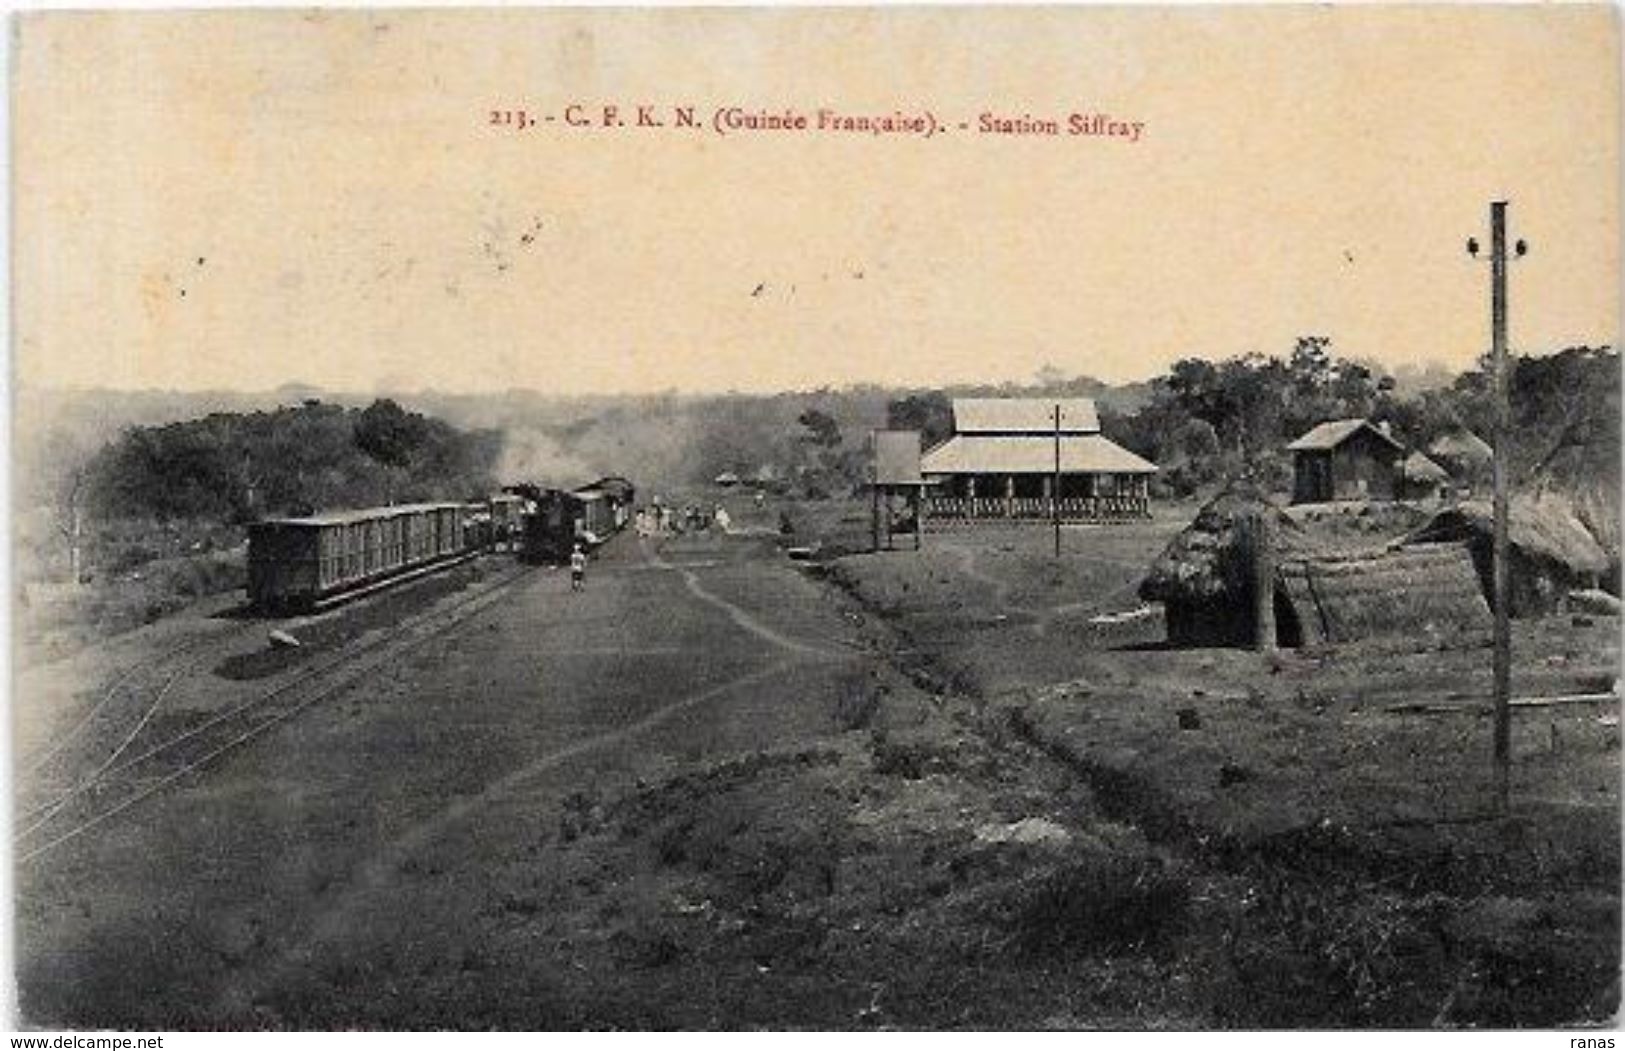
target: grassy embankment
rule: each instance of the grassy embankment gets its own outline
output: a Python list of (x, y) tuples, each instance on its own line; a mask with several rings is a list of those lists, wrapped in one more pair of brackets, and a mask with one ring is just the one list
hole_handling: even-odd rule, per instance
[[(1619, 742), (1617, 708), (1581, 705), (1520, 711), (1516, 721), (1513, 808), (1506, 817), (1495, 813), (1488, 720), (1477, 710), (1421, 715), (1405, 707), (1443, 701), (1470, 706), (1488, 696), (1489, 654), (1483, 648), (1434, 650), (1403, 640), (1267, 658), (1239, 651), (1162, 650), (1153, 640), (1101, 636), (1056, 600), (1113, 605), (1168, 537), (1154, 525), (1071, 532), (1061, 562), (1044, 557), (1049, 538), (1032, 531), (927, 538), (926, 552), (849, 556), (833, 562), (831, 576), (897, 631), (906, 656), (970, 701), (981, 730), (1014, 736), (1052, 756), (1086, 790), (1112, 827), (1127, 826), (1168, 858), (1183, 904), (1181, 967), (1195, 967), (1208, 991), (1189, 1006), (1207, 1024), (1281, 1026), (1565, 1025), (1610, 1018), (1618, 998)], [(1607, 690), (1618, 675), (1618, 626), (1553, 617), (1516, 626), (1514, 690), (1523, 696)], [(1053, 919), (1064, 926), (1089, 886), (1060, 876)]]

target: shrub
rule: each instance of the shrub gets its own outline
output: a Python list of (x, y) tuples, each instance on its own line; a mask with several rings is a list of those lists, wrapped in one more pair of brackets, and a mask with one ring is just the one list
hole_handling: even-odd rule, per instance
[(1020, 884), (999, 919), (1006, 925), (1017, 948), (1034, 956), (1071, 953), (1111, 955), (1161, 949), (1184, 928), (1189, 914), (1190, 879), (1155, 856), (1128, 856), (1114, 854), (1085, 857), (1038, 874)]
[(839, 683), (834, 715), (837, 725), (844, 731), (860, 730), (869, 727), (880, 708), (885, 687), (877, 682), (873, 676), (857, 673), (846, 677)]

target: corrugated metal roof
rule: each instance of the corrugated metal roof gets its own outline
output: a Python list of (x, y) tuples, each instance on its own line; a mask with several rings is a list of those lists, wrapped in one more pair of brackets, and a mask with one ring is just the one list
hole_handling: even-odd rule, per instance
[(352, 523), (375, 518), (388, 517), (431, 510), (462, 509), (463, 504), (450, 502), (431, 502), (425, 503), (395, 505), (383, 507), (325, 512), (307, 516), (268, 518), (257, 524), (314, 527)]
[(1100, 429), (1096, 404), (1092, 398), (957, 398), (953, 400), (954, 430), (959, 434), (989, 434), (1052, 433), (1055, 429), (1055, 410), (1058, 404), (1061, 411), (1060, 429), (1063, 434), (1097, 433)]
[[(976, 473), (1047, 474), (1055, 470), (1055, 438), (1042, 436), (957, 435), (924, 454), (921, 469), (926, 476)], [(1108, 473), (1149, 474), (1159, 470), (1156, 466), (1098, 434), (1063, 434), (1060, 440), (1060, 470), (1064, 473)]]
[(920, 432), (911, 430), (878, 430), (874, 432), (875, 482), (881, 485), (909, 485), (922, 483), (921, 466)]
[(1398, 449), (1403, 449), (1399, 442), (1363, 418), (1326, 421), (1318, 425), (1286, 447), (1289, 451), (1322, 450), (1333, 449), (1364, 428)]

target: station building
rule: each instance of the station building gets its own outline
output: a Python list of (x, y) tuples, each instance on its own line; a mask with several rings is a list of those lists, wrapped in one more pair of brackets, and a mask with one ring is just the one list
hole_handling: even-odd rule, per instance
[(929, 517), (939, 523), (961, 520), (1049, 520), (1058, 511), (1062, 521), (1104, 521), (1149, 517), (1149, 481), (1157, 466), (1102, 436), (1095, 401), (1085, 398), (959, 398), (952, 401), (954, 432), (947, 440), (924, 452), (919, 470), (930, 486), (925, 495)]

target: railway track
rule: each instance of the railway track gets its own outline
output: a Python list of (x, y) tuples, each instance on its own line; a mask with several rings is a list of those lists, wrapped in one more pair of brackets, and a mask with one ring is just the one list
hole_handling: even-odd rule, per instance
[(97, 750), (96, 742), (118, 734), (118, 727), (128, 713), (117, 702), (121, 698), (156, 693), (165, 695), (177, 680), (173, 663), (204, 646), (217, 644), (256, 629), (256, 625), (239, 625), (228, 630), (207, 633), (170, 647), (120, 671), (95, 702), (68, 730), (42, 745), (35, 755), (25, 758), (20, 764), (19, 783), (26, 785), (49, 784), (53, 773), (92, 761), (85, 754)]
[[(18, 864), (34, 860), (98, 827), (200, 771), (222, 757), (408, 652), (412, 647), (454, 630), (495, 603), (513, 586), (538, 570), (524, 566), (473, 593), (405, 620), (378, 637), (341, 650), (302, 669), (283, 682), (196, 721), (178, 733), (162, 737), (153, 718), (169, 692), (197, 661), (184, 664), (163, 679), (134, 729), (128, 732), (93, 773), (67, 788), (20, 811), (12, 849)], [(149, 663), (155, 666), (211, 640), (196, 640)], [(127, 685), (127, 675), (112, 686), (97, 708), (104, 708), (112, 692)]]
[[(120, 736), (108, 755), (102, 759), (89, 774), (78, 778), (68, 787), (42, 782), (19, 801), (16, 823), (22, 830), (18, 835), (25, 835), (46, 820), (68, 801), (94, 783), (118, 762), (134, 741), (139, 738), (162, 707), (173, 689), (202, 659), (198, 657), (171, 668), (162, 680), (151, 692), (150, 698), (135, 719), (134, 726), (121, 736), (116, 728), (109, 728), (107, 737)], [(153, 665), (163, 666), (166, 660), (197, 649), (205, 640), (197, 640), (154, 659)], [(104, 701), (111, 699), (115, 692), (111, 688)], [(83, 765), (95, 762), (95, 758), (85, 758)], [(126, 675), (119, 681), (128, 682), (131, 677)]]

